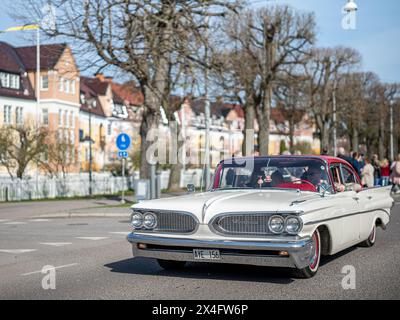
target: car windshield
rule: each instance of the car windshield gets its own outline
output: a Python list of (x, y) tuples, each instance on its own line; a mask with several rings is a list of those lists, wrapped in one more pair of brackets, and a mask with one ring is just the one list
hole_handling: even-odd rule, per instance
[(321, 159), (311, 158), (281, 157), (274, 158), (263, 158), (226, 160), (218, 167), (214, 183), (214, 189), (220, 190), (233, 189), (263, 189), (267, 188), (286, 189), (296, 189), (315, 192), (322, 190), (329, 192), (332, 189), (325, 164)]

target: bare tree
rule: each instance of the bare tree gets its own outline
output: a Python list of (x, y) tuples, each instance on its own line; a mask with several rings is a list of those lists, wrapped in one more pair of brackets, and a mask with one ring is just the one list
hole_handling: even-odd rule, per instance
[(324, 149), (329, 150), (330, 144), (330, 132), (333, 126), (332, 117), (332, 96), (339, 73), (344, 72), (358, 64), (361, 59), (360, 54), (352, 48), (336, 47), (335, 48), (313, 49), (310, 54), (310, 59), (304, 65), (304, 69), (307, 76), (309, 103), (310, 108), (316, 124), (320, 141), (320, 147), (322, 151)]
[[(288, 124), (289, 141), (289, 150), (293, 155), (295, 151), (294, 137), (296, 125), (298, 125), (305, 117), (307, 109), (307, 101), (304, 83), (305, 77), (304, 75), (289, 74), (284, 78), (282, 79), (274, 91), (277, 101), (277, 108), (281, 113)], [(276, 124), (278, 128), (278, 123), (276, 123)]]
[(0, 165), (6, 168), (7, 171), (12, 179), (17, 178), (21, 179), (25, 177), (25, 173), (29, 165), (35, 164), (37, 162), (42, 163), (42, 158), (47, 149), (47, 140), (49, 135), (47, 129), (43, 128), (37, 129), (27, 125), (23, 126), (6, 126), (0, 127)]
[(287, 6), (267, 6), (260, 9), (248, 11), (238, 17), (233, 16), (227, 28), (229, 37), (235, 42), (235, 47), (226, 52), (225, 56), (229, 58), (226, 65), (231, 69), (226, 71), (230, 75), (231, 85), (237, 87), (232, 90), (239, 102), (244, 103), (246, 114), (246, 129), (252, 128), (254, 122), (253, 117), (257, 117), (258, 127), (258, 139), (259, 151), (261, 155), (267, 155), (269, 144), (270, 118), (271, 106), (273, 98), (273, 90), (287, 68), (299, 64), (305, 59), (305, 55), (314, 40), (314, 33), (315, 23), (313, 14), (300, 13)]
[(344, 131), (343, 133), (349, 138), (350, 146), (350, 150), (359, 151), (360, 142), (374, 126), (371, 122), (367, 128), (365, 125), (368, 120), (367, 117), (372, 117), (373, 114), (375, 119), (380, 118), (376, 110), (370, 110), (369, 106), (371, 102), (370, 93), (379, 82), (378, 77), (372, 73), (356, 72), (358, 73), (351, 73), (339, 74), (338, 79), (337, 100), (338, 104), (339, 132)]
[[(137, 80), (144, 98), (144, 106), (143, 119), (140, 130), (141, 142), (141, 165), (140, 172), (142, 177), (148, 177), (148, 163), (146, 157), (146, 151), (151, 142), (146, 141), (147, 131), (158, 127), (161, 103), (167, 100), (169, 76), (169, 62), (173, 60), (174, 56), (183, 57), (204, 66), (204, 63), (196, 58), (198, 43), (203, 41), (204, 17), (222, 17), (226, 11), (233, 10), (236, 6), (236, 1), (202, 0), (183, 1), (179, 0), (144, 0), (140, 1), (130, 0), (123, 1), (105, 0), (73, 0), (69, 1), (61, 0), (30, 0), (24, 2), (23, 7), (25, 15), (25, 20), (31, 21), (40, 17), (40, 8), (44, 5), (52, 4), (58, 11), (56, 28), (44, 28), (44, 32), (52, 38), (60, 37), (73, 40), (82, 52), (94, 51), (97, 57), (91, 59), (90, 66), (97, 65), (99, 70), (110, 67), (114, 67), (127, 73)], [(179, 63), (182, 59), (174, 59)]]

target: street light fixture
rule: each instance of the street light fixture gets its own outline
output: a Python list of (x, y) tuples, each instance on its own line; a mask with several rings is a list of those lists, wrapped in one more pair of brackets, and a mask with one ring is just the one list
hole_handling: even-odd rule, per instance
[(354, 1), (355, 0), (348, 0), (347, 4), (344, 7), (344, 9), (345, 11), (351, 13), (349, 12), (354, 12), (358, 10), (358, 6), (357, 5)]
[(91, 97), (91, 98), (86, 99), (86, 103), (88, 108), (89, 114), (89, 135), (88, 139), (84, 139), (89, 142), (89, 196), (92, 196), (92, 165), (93, 161), (92, 152), (92, 147), (93, 141), (91, 131), (92, 133), (91, 118), (91, 109), (96, 107), (96, 99)]

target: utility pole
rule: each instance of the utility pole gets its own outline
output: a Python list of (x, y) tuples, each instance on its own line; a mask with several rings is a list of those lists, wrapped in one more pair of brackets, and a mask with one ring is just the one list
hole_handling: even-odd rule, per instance
[(333, 153), (336, 158), (337, 155), (337, 103), (336, 99), (337, 83), (337, 75), (335, 72), (335, 76), (334, 80), (332, 97), (333, 105)]
[(205, 62), (206, 66), (205, 71), (205, 160), (204, 167), (205, 167), (204, 174), (204, 180), (205, 190), (209, 186), (210, 182), (210, 112), (210, 103), (208, 93), (208, 45), (207, 43), (209, 35), (208, 27), (209, 23), (209, 18), (207, 15), (206, 20), (206, 35), (205, 58)]
[[(41, 99), (41, 78), (40, 73), (41, 69), (40, 60), (40, 32), (39, 23), (38, 26), (36, 30), (36, 45), (37, 43), (36, 50), (36, 69), (37, 67), (36, 74), (36, 97), (37, 101), (36, 106), (36, 134), (39, 135), (39, 111)], [(37, 159), (36, 164), (36, 172), (35, 176), (36, 184), (36, 195), (38, 198), (39, 190), (39, 163)]]
[(393, 114), (394, 102), (392, 99), (390, 102), (390, 161), (394, 161), (394, 145), (393, 128), (393, 119), (394, 115)]
[(88, 103), (89, 117), (89, 195), (91, 198), (92, 194), (92, 164), (93, 160), (92, 153), (92, 133), (91, 112), (92, 106), (96, 103), (94, 99), (88, 99)]

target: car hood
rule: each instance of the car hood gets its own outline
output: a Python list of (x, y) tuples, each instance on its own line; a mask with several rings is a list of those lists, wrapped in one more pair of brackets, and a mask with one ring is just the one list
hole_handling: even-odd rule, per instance
[(240, 190), (216, 191), (194, 194), (189, 194), (183, 196), (144, 201), (134, 205), (133, 208), (140, 209), (182, 211), (189, 212), (195, 215), (201, 223), (207, 223), (216, 215), (222, 213), (228, 213), (244, 212), (248, 213), (264, 211), (274, 212), (277, 211), (294, 211), (298, 210), (298, 205), (293, 206), (293, 204), (300, 204), (308, 200), (315, 199), (320, 197), (317, 193), (309, 192), (298, 192), (295, 190), (252, 190)]

